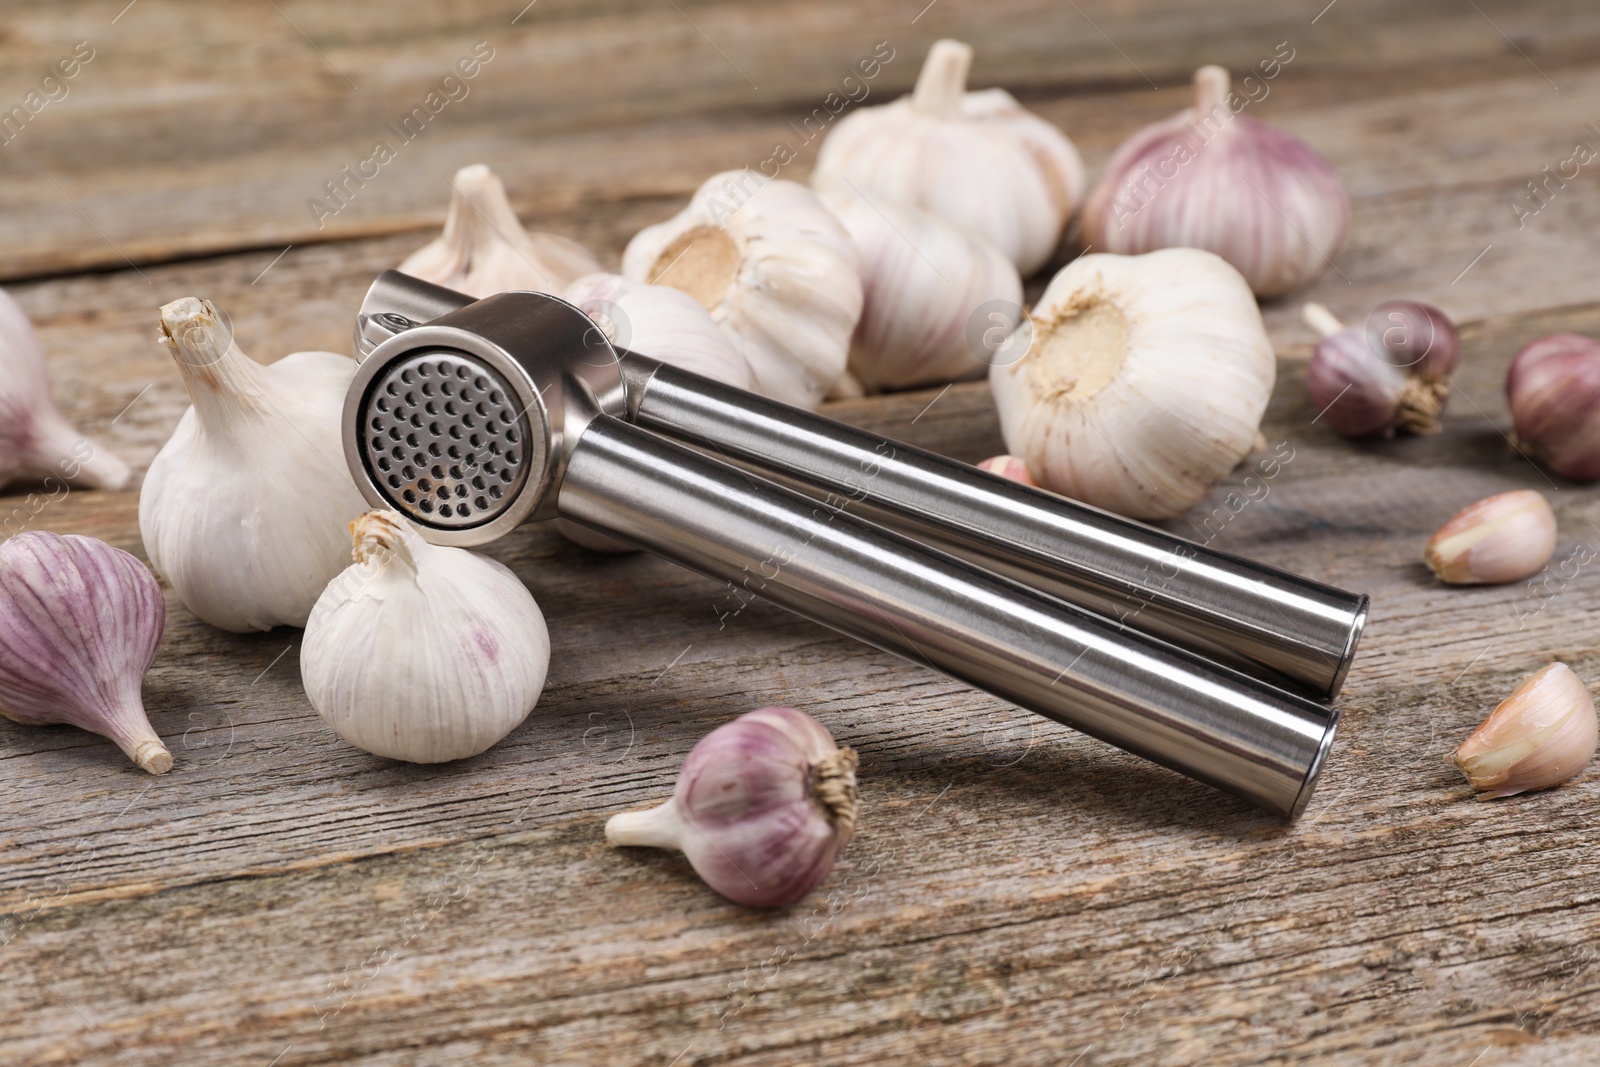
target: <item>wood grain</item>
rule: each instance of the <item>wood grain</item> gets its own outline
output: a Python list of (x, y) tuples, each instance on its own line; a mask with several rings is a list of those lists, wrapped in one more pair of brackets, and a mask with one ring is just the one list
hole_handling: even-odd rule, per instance
[[(938, 3), (911, 27), (914, 4), (681, 2), (543, 0), (512, 27), (518, 4), (238, 7), (142, 0), (112, 24), (120, 4), (65, 2), (10, 11), (0, 41), (0, 100), (15, 98), (73, 40), (106, 42), (71, 90), (0, 154), (0, 274), (45, 275), (11, 288), (41, 328), (62, 408), (143, 471), (184, 408), (183, 389), (153, 335), (156, 306), (184, 294), (212, 297), (255, 357), (347, 346), (351, 313), (372, 276), (421, 243), (453, 164), (484, 157), (506, 172), (528, 217), (580, 239), (614, 263), (625, 240), (714, 169), (747, 161), (879, 33), (907, 43), (881, 84), (902, 91), (927, 40), (952, 33), (978, 41), (980, 80), (1006, 83), (1080, 139), (1093, 170), (1127, 131), (1180, 105), (1184, 73), (1203, 58), (1248, 65), (1260, 44), (1291, 38), (1300, 50), (1261, 113), (1313, 138), (1345, 175), (1354, 205), (1351, 241), (1313, 288), (1265, 309), (1281, 372), (1263, 434), (1295, 449), (1266, 498), (1230, 515), (1226, 501), (1242, 470), (1174, 530), (1191, 533), (1222, 508), (1216, 545), (1373, 595), (1373, 617), (1345, 694), (1341, 736), (1308, 815), (1289, 827), (1223, 795), (758, 602), (719, 629), (715, 584), (647, 556), (601, 557), (528, 527), (489, 550), (526, 580), (550, 618), (552, 678), (534, 716), (501, 745), (461, 766), (395, 766), (342, 745), (311, 712), (298, 681), (298, 632), (232, 636), (202, 626), (177, 601), (145, 698), (178, 766), (152, 779), (89, 734), (0, 724), (0, 1062), (8, 1064), (1200, 1064), (1588, 1064), (1600, 1039), (1600, 928), (1592, 825), (1600, 775), (1536, 796), (1479, 805), (1444, 757), (1520, 677), (1554, 658), (1600, 680), (1593, 566), (1533, 597), (1528, 588), (1442, 589), (1419, 562), (1428, 533), (1471, 499), (1516, 486), (1546, 492), (1561, 522), (1557, 560), (1600, 539), (1594, 489), (1549, 477), (1509, 448), (1502, 376), (1517, 346), (1556, 329), (1600, 334), (1593, 242), (1600, 196), (1586, 172), (1518, 230), (1510, 198), (1586, 134), (1599, 15), (1579, 3), (1390, 5), (1342, 0), (1311, 25), (1321, 5)], [(661, 799), (694, 740), (732, 715), (768, 702), (802, 705), (862, 753), (863, 828), (814, 898), (778, 916), (738, 910), (701, 886), (680, 857), (604, 846), (604, 817)], [(1319, 298), (1348, 319), (1397, 294), (1437, 301), (1463, 322), (1464, 365), (1440, 436), (1351, 445), (1327, 429), (1305, 392), (1300, 298)], [(506, 43), (468, 99), (325, 234), (306, 229), (304, 192), (492, 23)], [(982, 384), (830, 404), (834, 416), (968, 460), (1003, 448)], [(91, 534), (141, 555), (134, 493), (74, 492), (27, 520), (32, 528)], [(46, 175), (140, 267), (130, 270), (44, 180)], [(0, 517), (29, 506), (26, 486), (0, 493)], [(753, 92), (716, 46), (763, 86)]]

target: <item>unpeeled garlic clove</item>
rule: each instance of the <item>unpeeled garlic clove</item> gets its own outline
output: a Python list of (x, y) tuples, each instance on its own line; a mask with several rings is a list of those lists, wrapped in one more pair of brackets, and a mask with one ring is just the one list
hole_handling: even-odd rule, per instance
[(0, 544), (0, 714), (26, 725), (69, 724), (112, 739), (138, 766), (155, 775), (171, 769), (173, 756), (150, 726), (141, 697), (142, 679), (153, 661), (164, 631), (165, 605), (159, 585), (144, 564), (131, 555), (93, 538), (29, 531)]
[(504, 565), (465, 549), (430, 545), (393, 511), (371, 511), (349, 524), (355, 563), (328, 585), (307, 622), (302, 649), (302, 677), (311, 706), (345, 741), (372, 754), (417, 763), (438, 763), (470, 757), (485, 751), (525, 720), (539, 698), (549, 669), (550, 641), (543, 615), (527, 587)]
[(1067, 222), (1083, 197), (1084, 169), (1075, 146), (1059, 129), (1025, 109), (1005, 90), (965, 91), (973, 54), (970, 45), (942, 39), (931, 46), (912, 94), (885, 105), (859, 108), (837, 121), (820, 148), (811, 184), (818, 189), (842, 188), (921, 209), (987, 241), (1009, 258), (1024, 277), (1049, 261)]
[(1306, 372), (1308, 393), (1322, 420), (1349, 437), (1392, 436), (1398, 430), (1423, 436), (1440, 432), (1439, 417), (1451, 392), (1451, 377), (1459, 361), (1459, 337), (1451, 320), (1439, 309), (1415, 301), (1390, 301), (1376, 308), (1363, 327), (1345, 327), (1327, 308), (1312, 302), (1302, 306), (1303, 319), (1322, 336)]
[(848, 369), (856, 381), (871, 389), (895, 389), (982, 377), (993, 351), (982, 344), (990, 325), (980, 314), (990, 304), (1019, 315), (1024, 291), (1015, 267), (999, 248), (928, 213), (882, 198), (869, 199), (845, 188), (822, 192), (822, 200), (847, 227), (858, 252), (865, 299), (863, 313), (852, 340)]
[(1593, 701), (1583, 682), (1563, 663), (1554, 662), (1523, 681), (1460, 746), (1453, 757), (1482, 801), (1555, 786), (1577, 775), (1593, 759), (1600, 730)]
[(513, 291), (541, 292), (559, 296), (577, 277), (604, 270), (591, 254), (578, 243), (559, 235), (526, 232), (509, 201), (502, 181), (484, 164), (462, 167), (452, 179), (452, 195), (443, 234), (401, 262), (400, 271), (477, 298)]
[(1027, 486), (1037, 487), (1038, 483), (1033, 478), (1025, 462), (1017, 456), (1009, 455), (999, 455), (985, 460), (977, 464), (978, 468)]
[(1551, 470), (1566, 477), (1587, 481), (1600, 478), (1600, 342), (1577, 334), (1566, 333), (1542, 337), (1519, 350), (1510, 365), (1506, 388), (1519, 446)]
[(1301, 138), (1239, 113), (1243, 100), (1232, 92), (1229, 72), (1218, 66), (1204, 66), (1194, 73), (1195, 104), (1140, 131), (1117, 149), (1083, 207), (1084, 239), (1096, 249), (1126, 254), (1179, 246), (1198, 247), (1218, 254), (1239, 269), (1259, 297), (1272, 297), (1302, 286), (1321, 273), (1344, 242), (1349, 212), (1346, 194), (1330, 163)]
[(1485, 497), (1457, 513), (1432, 536), (1425, 550), (1425, 562), (1442, 581), (1453, 584), (1497, 584), (1529, 577), (1545, 566), (1556, 548), (1557, 530), (1554, 513), (1543, 496), (1534, 490), (1516, 490)]
[(124, 488), (131, 477), (127, 464), (100, 445), (74, 430), (59, 411), (51, 395), (44, 350), (30, 320), (9, 294), (0, 289), (0, 489), (15, 481), (54, 478), (89, 488), (117, 490)]
[(326, 584), (346, 566), (349, 548), (342, 529), (368, 506), (351, 478), (344, 454), (342, 411), (356, 363), (333, 352), (299, 352), (264, 367), (243, 354), (213, 304), (189, 297), (162, 307), (159, 340), (173, 355), (193, 404), (150, 466), (139, 499), (139, 527), (153, 568), (166, 579), (186, 606), (207, 623), (235, 633), (303, 625)]
[(852, 748), (838, 748), (827, 729), (811, 717), (792, 708), (768, 707), (741, 716), (704, 736), (686, 758), (672, 798), (654, 809), (614, 815), (605, 826), (610, 844), (682, 850), (705, 883), (728, 899), (750, 907), (776, 908), (797, 903), (821, 883), (853, 834), (857, 822), (856, 753)]
[(845, 371), (850, 339), (862, 312), (863, 296), (855, 249), (844, 227), (807, 187), (787, 180), (770, 180), (747, 170), (715, 174), (696, 191), (689, 205), (671, 219), (638, 232), (623, 255), (623, 274), (638, 281), (680, 289), (698, 300), (748, 360), (754, 392), (810, 410)]
[(590, 316), (611, 344), (746, 391), (751, 387), (751, 368), (734, 344), (699, 303), (687, 293), (668, 286), (647, 284), (621, 275), (598, 273), (577, 278), (566, 290), (563, 297)]

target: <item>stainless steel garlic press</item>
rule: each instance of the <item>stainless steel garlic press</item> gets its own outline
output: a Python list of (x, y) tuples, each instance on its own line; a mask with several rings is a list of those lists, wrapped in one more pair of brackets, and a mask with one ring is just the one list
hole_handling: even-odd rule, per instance
[(584, 312), (549, 295), (517, 291), (475, 300), (391, 270), (376, 279), (355, 327), (359, 366), (344, 409), (345, 445), (352, 475), (371, 504), (402, 511), (430, 542), (461, 546), (485, 545), (525, 522), (561, 517), (626, 541), (728, 584), (734, 597), (759, 597), (1290, 817), (1304, 810), (1333, 738), (1339, 711), (1318, 702), (1338, 695), (1366, 618), (1368, 599), (1233, 556), (897, 442), (688, 373), (616, 347)]

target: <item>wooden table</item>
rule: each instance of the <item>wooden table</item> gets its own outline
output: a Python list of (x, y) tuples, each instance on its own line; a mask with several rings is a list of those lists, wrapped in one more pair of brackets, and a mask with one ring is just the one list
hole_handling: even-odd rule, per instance
[[(1547, 588), (1441, 589), (1419, 561), (1426, 535), (1467, 501), (1514, 486), (1545, 491), (1562, 524), (1558, 559), (1600, 544), (1600, 503), (1590, 488), (1550, 479), (1508, 447), (1502, 375), (1517, 346), (1555, 329), (1600, 333), (1600, 178), (1586, 168), (1519, 223), (1513, 205), (1583, 143), (1600, 146), (1600, 10), (1580, 0), (1419, 0), (1413, 3), (1132, 0), (840, 0), (558, 0), (351, 5), (65, 0), (10, 8), (0, 35), (0, 104), (18, 100), (82, 40), (95, 56), (0, 153), (0, 275), (40, 326), (62, 408), (143, 470), (186, 404), (177, 373), (153, 341), (156, 305), (189, 294), (213, 298), (258, 359), (314, 347), (343, 350), (363, 287), (439, 225), (453, 169), (482, 160), (502, 173), (529, 225), (574, 235), (614, 264), (629, 234), (667, 215), (710, 172), (760, 163), (879, 40), (895, 48), (869, 103), (905, 92), (930, 41), (952, 35), (976, 44), (975, 85), (1004, 84), (1076, 138), (1094, 176), (1121, 137), (1182, 105), (1195, 64), (1253, 65), (1287, 41), (1295, 54), (1255, 113), (1311, 138), (1342, 173), (1354, 204), (1350, 242), (1314, 287), (1265, 311), (1282, 362), (1264, 436), (1294, 450), (1268, 495), (1226, 522), (1214, 544), (1373, 595), (1373, 617), (1343, 700), (1344, 724), (1317, 798), (1295, 826), (921, 669), (759, 604), (719, 631), (713, 583), (646, 556), (597, 557), (528, 527), (490, 549), (528, 583), (550, 619), (551, 681), (532, 719), (488, 754), (454, 766), (399, 766), (346, 747), (314, 716), (299, 686), (297, 631), (237, 637), (200, 625), (177, 601), (145, 697), (178, 766), (152, 779), (86, 733), (0, 725), (0, 1062), (7, 1064), (708, 1064), (1593, 1063), (1600, 1055), (1599, 773), (1543, 795), (1477, 804), (1444, 757), (1520, 677), (1554, 658), (1600, 682), (1595, 568)], [(784, 915), (741, 911), (702, 887), (679, 856), (607, 848), (604, 818), (663, 798), (693, 741), (738, 712), (780, 701), (809, 709), (861, 754), (862, 830), (822, 890)], [(1465, 366), (1441, 436), (1353, 446), (1317, 423), (1304, 386), (1301, 295), (1355, 318), (1389, 296), (1432, 300), (1463, 323)], [(832, 404), (830, 414), (974, 461), (1002, 447), (983, 385)], [(496, 53), (456, 101), (320, 227), (308, 205), (481, 40)], [(34, 528), (91, 534), (139, 554), (135, 493), (74, 492), (33, 519)], [(27, 486), (11, 487), (0, 514), (25, 505)], [(809, 145), (787, 174), (803, 178), (816, 153)]]

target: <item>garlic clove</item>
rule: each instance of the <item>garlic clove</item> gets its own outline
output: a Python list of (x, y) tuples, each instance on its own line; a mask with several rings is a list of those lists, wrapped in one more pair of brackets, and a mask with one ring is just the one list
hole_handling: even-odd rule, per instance
[(870, 199), (845, 188), (821, 193), (822, 200), (849, 230), (858, 254), (865, 298), (864, 310), (852, 340), (849, 367), (855, 379), (867, 388), (893, 389), (976, 378), (986, 373), (991, 351), (981, 344), (989, 321), (978, 318), (987, 304), (999, 304), (1020, 314), (1023, 289), (1015, 267), (998, 248), (923, 211), (878, 198)]
[(1251, 451), (1275, 380), (1276, 360), (1253, 295), (1237, 271), (1214, 253), (1177, 247), (1136, 257), (1093, 253), (1068, 264), (1053, 279), (1031, 315), (1032, 344), (1019, 359), (991, 367), (990, 379), (1008, 452), (1022, 459), (1044, 488), (1134, 518), (1170, 518), (1195, 505)]
[(477, 755), (501, 740), (526, 719), (540, 696), (549, 670), (550, 643), (544, 617), (526, 586), (505, 566), (468, 550), (430, 545), (393, 511), (370, 511), (349, 524), (355, 563), (328, 585), (308, 620), (302, 648), (302, 678), (312, 707), (346, 742), (378, 756), (417, 763), (445, 762)]
[(1562, 662), (1551, 664), (1523, 681), (1460, 746), (1453, 757), (1482, 801), (1555, 786), (1577, 775), (1593, 758), (1600, 728), (1592, 698), (1583, 682)]
[(164, 631), (166, 607), (158, 584), (145, 565), (127, 553), (88, 537), (28, 531), (0, 544), (0, 714), (25, 725), (68, 724), (110, 738), (140, 767), (153, 774), (165, 774), (173, 765), (172, 755), (150, 726), (141, 697), (142, 679), (153, 661)]
[(162, 307), (160, 342), (171, 351), (193, 404), (150, 466), (139, 499), (139, 526), (152, 567), (166, 578), (185, 605), (206, 623), (235, 632), (267, 630), (280, 625), (303, 626), (323, 587), (346, 566), (348, 547), (341, 530), (368, 507), (350, 475), (343, 452), (342, 411), (356, 362), (331, 352), (296, 352), (268, 366), (257, 364), (240, 350), (228, 325), (208, 301), (187, 297)]
[(8, 293), (0, 289), (0, 489), (18, 480), (59, 479), (85, 488), (119, 490), (126, 486), (132, 475), (127, 465), (103, 446), (75, 431), (58, 410), (51, 394), (45, 354), (37, 334), (23, 310)]
[(785, 180), (769, 180), (747, 170), (717, 174), (701, 186), (685, 209), (668, 221), (642, 230), (630, 242), (623, 256), (623, 273), (634, 280), (681, 289), (696, 299), (727, 334), (748, 363), (755, 392), (786, 403), (812, 409), (845, 370), (850, 338), (861, 315), (863, 296), (854, 247), (843, 226), (807, 187)]
[(1241, 98), (1232, 93), (1228, 71), (1209, 65), (1194, 72), (1195, 104), (1136, 133), (1113, 153), (1101, 180), (1086, 200), (1083, 213), (1084, 240), (1095, 248), (1125, 255), (1184, 245), (1215, 252), (1239, 269), (1259, 297), (1272, 297), (1300, 287), (1322, 273), (1345, 241), (1349, 212), (1347, 196), (1330, 163), (1301, 138), (1239, 113)]
[(575, 280), (563, 294), (565, 299), (589, 315), (612, 344), (733, 387), (748, 390), (752, 383), (749, 363), (703, 307), (687, 293), (668, 286), (647, 284), (619, 275), (596, 272)]
[(1552, 471), (1583, 482), (1600, 478), (1600, 342), (1569, 332), (1540, 338), (1518, 351), (1509, 369), (1506, 388), (1518, 445)]
[(1307, 371), (1308, 393), (1321, 418), (1342, 434), (1352, 437), (1391, 436), (1398, 430), (1420, 435), (1436, 434), (1442, 429), (1439, 419), (1451, 391), (1450, 377), (1459, 361), (1459, 337), (1451, 320), (1435, 307), (1411, 301), (1389, 301), (1376, 308), (1363, 328), (1346, 327), (1321, 304), (1307, 303), (1302, 308), (1303, 319), (1322, 335)]
[(978, 468), (1027, 486), (1037, 487), (1038, 483), (1033, 478), (1024, 461), (1013, 455), (1000, 455), (985, 460), (977, 464)]
[(940, 39), (931, 46), (912, 94), (884, 106), (859, 108), (837, 121), (821, 146), (811, 184), (819, 190), (844, 189), (921, 209), (977, 236), (999, 249), (1025, 277), (1043, 266), (1057, 248), (1064, 227), (1084, 195), (1084, 169), (1077, 150), (1059, 129), (1026, 110), (1005, 90), (965, 91), (973, 50), (961, 42)]
[(1555, 550), (1557, 538), (1556, 518), (1544, 496), (1533, 490), (1516, 490), (1485, 497), (1457, 513), (1432, 536), (1425, 551), (1425, 561), (1439, 579), (1452, 584), (1497, 584), (1529, 577), (1545, 566)]
[(552, 234), (530, 234), (524, 229), (508, 199), (502, 181), (486, 165), (478, 164), (459, 169), (452, 180), (452, 195), (443, 234), (401, 262), (400, 271), (478, 298), (510, 291), (531, 291), (558, 295), (578, 277), (604, 270), (588, 251), (572, 240)]
[(665, 848), (682, 851), (707, 885), (732, 901), (750, 907), (773, 908), (795, 904), (820, 885), (856, 829), (858, 806), (856, 783), (857, 755), (852, 748), (838, 748), (828, 731), (813, 718), (792, 708), (770, 707), (745, 714), (700, 739), (685, 761), (672, 798), (654, 809), (614, 815), (606, 824), (606, 838), (611, 845)]

